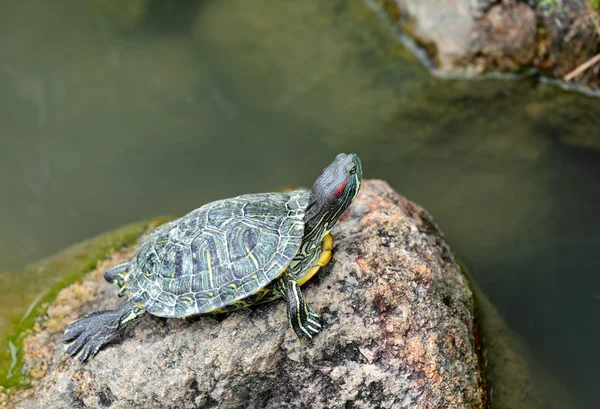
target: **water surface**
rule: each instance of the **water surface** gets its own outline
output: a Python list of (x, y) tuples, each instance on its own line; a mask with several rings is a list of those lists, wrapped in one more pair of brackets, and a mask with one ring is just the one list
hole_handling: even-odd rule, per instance
[(6, 334), (9, 320), (19, 316), (57, 277), (27, 277), (16, 273), (26, 264), (100, 232), (160, 214), (180, 215), (210, 200), (248, 192), (270, 191), (291, 185), (308, 185), (338, 152), (356, 151), (362, 159), (365, 177), (385, 179), (402, 194), (426, 207), (436, 218), (454, 249), (473, 271), (474, 277), (512, 328), (524, 339), (535, 359), (570, 390), (579, 408), (596, 408), (600, 351), (597, 346), (600, 305), (599, 160), (600, 100), (564, 92), (528, 79), (520, 81), (445, 81), (431, 77), (397, 41), (370, 9), (357, 0), (282, 2), (203, 1), (179, 13), (151, 1), (148, 17), (121, 20), (103, 12), (99, 2), (0, 1), (0, 188), (3, 210), (0, 214), (0, 276), (0, 339)]

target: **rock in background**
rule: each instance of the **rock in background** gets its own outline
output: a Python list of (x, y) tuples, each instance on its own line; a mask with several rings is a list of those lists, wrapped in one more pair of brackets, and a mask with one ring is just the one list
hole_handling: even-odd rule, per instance
[(526, 1), (504, 0), (381, 0), (392, 17), (409, 36), (426, 49), (434, 64), (442, 74), (454, 74), (479, 75), (488, 71), (521, 72), (534, 67), (545, 75), (567, 81), (576, 88), (585, 91), (600, 91), (600, 3), (594, 0), (534, 0)]

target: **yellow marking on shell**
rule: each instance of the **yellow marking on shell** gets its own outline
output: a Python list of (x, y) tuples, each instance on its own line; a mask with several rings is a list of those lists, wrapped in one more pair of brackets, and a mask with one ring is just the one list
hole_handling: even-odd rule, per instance
[(183, 299), (188, 301), (192, 303), (195, 302), (193, 301), (195, 300), (190, 297), (183, 297)]
[[(211, 255), (210, 251), (207, 251), (206, 253), (207, 259), (207, 263), (209, 275), (209, 281), (211, 288), (214, 288), (213, 277), (212, 267), (211, 262)], [(212, 296), (212, 293), (209, 293), (210, 296)]]
[(236, 288), (238, 287), (234, 284), (229, 284), (228, 286), (230, 287), (234, 290), (238, 289)]
[(150, 271), (146, 271), (145, 274), (147, 277), (150, 277), (151, 273)]
[(169, 287), (170, 290), (172, 284), (174, 280), (174, 276), (175, 270), (174, 268), (172, 274), (169, 284), (168, 288)]
[(250, 277), (253, 278), (251, 279), (258, 280), (258, 276), (255, 274)]
[(255, 266), (256, 269), (259, 269), (259, 264), (257, 260), (250, 250), (246, 245), (245, 248), (245, 249), (247, 253), (253, 262)]
[(323, 239), (322, 246), (322, 252), (318, 260), (314, 263), (312, 268), (308, 272), (307, 274), (298, 281), (299, 286), (301, 286), (311, 279), (317, 272), (331, 260), (333, 245), (333, 239), (330, 233)]

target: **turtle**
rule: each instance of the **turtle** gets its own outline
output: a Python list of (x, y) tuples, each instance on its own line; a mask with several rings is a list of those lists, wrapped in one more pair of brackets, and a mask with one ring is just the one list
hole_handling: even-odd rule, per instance
[(331, 260), (333, 245), (331, 229), (358, 194), (362, 179), (361, 162), (357, 155), (340, 153), (329, 166), (323, 169), (310, 190), (301, 189), (284, 192), (248, 194), (208, 203), (180, 218), (159, 226), (143, 240), (130, 260), (107, 269), (104, 274), (105, 279), (119, 287), (119, 295), (128, 298), (118, 309), (94, 312), (69, 324), (66, 328), (63, 337), (69, 355), (76, 356), (83, 362), (94, 357), (105, 345), (116, 339), (123, 329), (136, 322), (146, 313), (165, 318), (186, 318), (194, 315), (226, 312), (283, 298), (287, 305), (288, 322), (298, 337), (310, 339), (322, 330), (319, 315), (310, 309), (300, 287)]

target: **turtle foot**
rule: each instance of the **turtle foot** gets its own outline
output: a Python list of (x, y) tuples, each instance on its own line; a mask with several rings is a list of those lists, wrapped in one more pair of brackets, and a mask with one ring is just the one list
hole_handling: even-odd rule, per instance
[(76, 355), (80, 352), (79, 359), (82, 363), (96, 355), (101, 348), (115, 338), (119, 331), (115, 324), (113, 315), (114, 311), (103, 311), (89, 315), (70, 324), (66, 329), (63, 337), (64, 343), (70, 343), (67, 349), (67, 353), (72, 356)]
[(310, 310), (304, 320), (301, 320), (299, 327), (293, 327), (298, 337), (302, 337), (310, 339), (321, 331), (320, 316)]
[(116, 338), (122, 330), (126, 326), (144, 313), (144, 312), (127, 301), (120, 309), (95, 312), (71, 323), (66, 329), (63, 336), (63, 341), (70, 344), (66, 350), (69, 355), (74, 356), (80, 353), (79, 359), (82, 363), (95, 356), (101, 348)]

